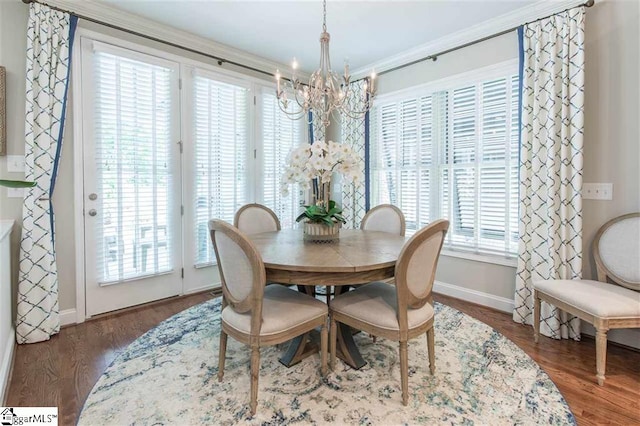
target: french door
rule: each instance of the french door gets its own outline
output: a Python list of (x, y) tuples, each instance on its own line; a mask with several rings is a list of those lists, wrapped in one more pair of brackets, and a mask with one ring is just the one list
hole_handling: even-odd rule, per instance
[(175, 295), (182, 293), (182, 253), (180, 155), (179, 64), (83, 38), (82, 53), (84, 188), (86, 311), (89, 316)]
[(175, 295), (200, 291), (221, 285), (208, 230), (208, 221), (214, 217), (232, 223), (235, 212), (244, 204), (254, 202), (263, 203), (274, 210), (285, 228), (294, 226), (304, 195), (294, 190), (285, 199), (280, 192), (280, 177), (287, 154), (298, 144), (308, 143), (304, 121), (292, 121), (278, 106), (273, 88), (262, 82), (232, 75), (226, 75), (173, 56), (161, 57), (81, 37), (82, 95), (83, 193), (85, 249), (85, 280), (86, 314), (90, 316)]

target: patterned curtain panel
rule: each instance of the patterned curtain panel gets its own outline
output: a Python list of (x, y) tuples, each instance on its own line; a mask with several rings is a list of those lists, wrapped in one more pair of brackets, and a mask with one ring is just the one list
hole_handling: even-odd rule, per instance
[(315, 142), (313, 141), (324, 140), (325, 138), (325, 130), (324, 126), (318, 116), (310, 112), (311, 118), (311, 129), (310, 127), (312, 138), (311, 143)]
[[(341, 138), (342, 142), (352, 146), (362, 159), (364, 159), (363, 164), (365, 176), (365, 181), (361, 182), (357, 185), (353, 183), (343, 183), (342, 188), (342, 201), (343, 215), (347, 222), (344, 226), (346, 228), (355, 229), (360, 227), (360, 223), (366, 212), (367, 206), (367, 199), (366, 182), (369, 180), (366, 172), (366, 147), (368, 143), (367, 136), (367, 118), (363, 118), (357, 119), (346, 116), (342, 116), (341, 131)], [(366, 80), (361, 80), (351, 84), (350, 96), (347, 100), (352, 110), (359, 111), (364, 109), (365, 97), (365, 86)]]
[(26, 180), (36, 181), (36, 186), (25, 195), (23, 211), (23, 225), (20, 254), (16, 333), (18, 343), (32, 343), (47, 340), (60, 329), (58, 301), (58, 283), (54, 244), (54, 217), (51, 202), (61, 148), (69, 78), (70, 56), (77, 18), (36, 3), (31, 3), (27, 34), (26, 107), (25, 142)]
[[(521, 130), (519, 255), (516, 282), (514, 321), (532, 324), (533, 298), (532, 282), (540, 280), (581, 278), (582, 264), (582, 195), (584, 103), (584, 7), (579, 7), (522, 27), (519, 31), (521, 50), (522, 116)], [(543, 302), (540, 329), (543, 334), (555, 338), (580, 338), (580, 321)]]

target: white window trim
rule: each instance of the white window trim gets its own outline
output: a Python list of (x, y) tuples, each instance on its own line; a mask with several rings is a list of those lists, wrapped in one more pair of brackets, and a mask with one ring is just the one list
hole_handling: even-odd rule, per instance
[(513, 68), (513, 73), (518, 73), (518, 59), (514, 59), (494, 64), (471, 71), (453, 75), (440, 79), (431, 81), (407, 88), (376, 96), (374, 99), (374, 107), (378, 107), (388, 103), (398, 102), (409, 97), (419, 98), (436, 92), (454, 89), (461, 85), (467, 85), (494, 78), (503, 77), (506, 69)]
[[(510, 69), (515, 75), (518, 71), (519, 59), (512, 59), (474, 70), (458, 74), (377, 96), (374, 103), (376, 108), (405, 100), (409, 98), (418, 98), (430, 95), (437, 92), (455, 89), (462, 85), (476, 84), (483, 81), (495, 78), (504, 77), (505, 71)], [(444, 256), (469, 260), (473, 261), (510, 267), (517, 267), (517, 256), (484, 253), (447, 247), (443, 247), (442, 252)], [(439, 204), (439, 200), (432, 200), (432, 204), (435, 203)], [(434, 165), (438, 169), (443, 166)], [(437, 211), (441, 208), (438, 204)]]
[(479, 262), (499, 265), (516, 268), (518, 263), (517, 257), (504, 256), (481, 253), (477, 253), (451, 249), (443, 247), (441, 254), (444, 256), (469, 260)]

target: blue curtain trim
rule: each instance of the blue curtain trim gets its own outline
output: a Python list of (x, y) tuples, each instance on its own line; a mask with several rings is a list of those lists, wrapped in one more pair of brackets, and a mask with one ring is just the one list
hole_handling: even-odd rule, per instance
[(309, 110), (308, 115), (308, 119), (309, 125), (308, 123), (309, 129), (309, 143), (312, 144), (313, 144), (314, 139), (313, 124), (313, 114), (311, 110)]
[(52, 201), (57, 176), (63, 141), (64, 127), (66, 119), (67, 100), (70, 78), (73, 46), (78, 19), (76, 16), (70, 15), (69, 42), (68, 66), (65, 82), (65, 88), (61, 115), (61, 119), (53, 168), (51, 178), (49, 197), (49, 207), (52, 245), (55, 241), (54, 212)]
[[(517, 33), (519, 48), (519, 52), (518, 97), (518, 171), (521, 163), (522, 139), (522, 118), (523, 96), (524, 74), (524, 25), (517, 28)], [(519, 216), (520, 218), (520, 203), (518, 203)]]
[[(370, 144), (370, 112), (366, 111), (364, 119), (364, 153), (365, 189), (365, 211), (370, 211)], [(367, 95), (367, 104), (369, 100), (369, 95)]]

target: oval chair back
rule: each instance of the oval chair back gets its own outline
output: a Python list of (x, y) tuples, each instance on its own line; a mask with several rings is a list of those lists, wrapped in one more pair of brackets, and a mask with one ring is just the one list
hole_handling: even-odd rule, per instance
[(371, 209), (367, 212), (362, 220), (361, 225), (361, 230), (378, 231), (385, 232), (403, 236), (405, 235), (405, 219), (401, 210), (396, 206), (389, 204), (382, 204)]
[(593, 245), (593, 253), (597, 271), (598, 281), (606, 282), (611, 281), (617, 284), (635, 291), (640, 291), (640, 234), (640, 212), (623, 215), (611, 220), (601, 227), (597, 233)]
[[(449, 227), (449, 220), (437, 220), (417, 232), (404, 246), (396, 263), (395, 272), (395, 283), (398, 307), (397, 314), (401, 334), (408, 331), (407, 309), (417, 309), (432, 301), (432, 291), (437, 265), (444, 239)], [(405, 338), (406, 341), (407, 336), (400, 336)]]
[(282, 228), (280, 222), (277, 216), (272, 210), (265, 206), (257, 203), (253, 203), (242, 206), (236, 213), (234, 217), (234, 226), (244, 233), (248, 235), (265, 232), (271, 232), (278, 231)]
[(233, 310), (239, 313), (251, 312), (251, 334), (257, 337), (260, 333), (262, 318), (262, 303), (266, 281), (266, 273), (263, 261), (258, 251), (250, 240), (236, 228), (221, 220), (209, 220), (209, 228), (219, 270), (224, 298), (224, 303), (229, 305)]

